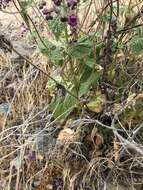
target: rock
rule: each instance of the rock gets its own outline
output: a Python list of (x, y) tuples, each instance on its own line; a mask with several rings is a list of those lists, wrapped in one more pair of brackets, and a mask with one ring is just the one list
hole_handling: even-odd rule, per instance
[(8, 103), (2, 103), (4, 104), (0, 104), (0, 115), (2, 113), (3, 114), (7, 114), (8, 110), (9, 112), (9, 107), (10, 107)]

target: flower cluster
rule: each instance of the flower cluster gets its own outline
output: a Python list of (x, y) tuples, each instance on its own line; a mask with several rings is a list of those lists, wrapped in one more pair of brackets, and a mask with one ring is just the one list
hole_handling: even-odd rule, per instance
[(42, 11), (43, 15), (45, 16), (46, 20), (52, 20), (53, 18), (52, 14), (53, 10), (51, 8), (51, 10), (46, 8), (46, 6)]
[(60, 6), (62, 2), (62, 0), (53, 0), (53, 2), (56, 6)]
[(43, 1), (39, 3), (38, 6), (41, 11), (42, 9), (42, 13), (46, 20), (52, 20), (53, 18), (52, 14), (53, 10), (52, 9), (48, 9), (47, 6), (47, 5), (46, 1)]
[(2, 8), (6, 8), (9, 4), (11, 1), (12, 0), (0, 0), (0, 10)]
[(11, 0), (3, 0), (3, 2), (8, 4), (9, 2), (10, 4)]
[(31, 162), (36, 160), (36, 152), (34, 151), (33, 151), (29, 152), (29, 154), (27, 156), (27, 160)]
[[(77, 15), (76, 15), (74, 10), (75, 10), (77, 5), (79, 1), (80, 0), (66, 0), (66, 4), (61, 0), (52, 0), (53, 4), (53, 8), (49, 9), (48, 10), (47, 5), (45, 1), (43, 1), (38, 4), (39, 8), (41, 11), (46, 20), (52, 20), (55, 16), (59, 18), (61, 22), (67, 22), (70, 27), (72, 28), (76, 27), (78, 22)], [(63, 10), (67, 10), (63, 15), (62, 7), (67, 8)]]
[(69, 16), (68, 17), (68, 23), (71, 27), (75, 27), (77, 24), (77, 16), (73, 14)]
[(73, 10), (77, 5), (78, 1), (76, 0), (67, 0), (67, 3), (68, 7), (72, 8)]
[[(71, 27), (75, 27), (77, 24), (77, 17), (75, 13), (74, 14), (74, 9), (75, 9), (78, 3), (78, 0), (66, 0), (66, 4), (68, 11), (69, 15), (67, 16), (68, 15), (64, 16), (60, 16), (62, 17), (60, 18), (61, 22), (68, 22), (68, 23)], [(53, 0), (55, 6), (61, 6), (62, 2), (62, 0)]]
[(28, 30), (27, 26), (23, 23), (21, 23), (21, 29), (20, 27), (21, 31), (21, 35), (24, 36), (22, 35), (28, 31)]

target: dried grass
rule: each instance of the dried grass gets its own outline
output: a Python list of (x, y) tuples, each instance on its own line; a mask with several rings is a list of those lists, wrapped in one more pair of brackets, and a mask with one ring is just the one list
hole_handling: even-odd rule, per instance
[[(50, 190), (54, 189), (53, 184), (53, 180), (57, 179), (57, 183), (62, 183), (63, 189), (68, 190), (85, 190), (90, 189), (94, 190), (109, 189), (124, 189), (124, 187), (119, 186), (119, 183), (126, 185), (130, 183), (132, 190), (138, 183), (141, 190), (142, 188), (142, 169), (141, 167), (143, 162), (142, 157), (142, 145), (134, 142), (134, 134), (138, 133), (142, 127), (140, 124), (135, 131), (129, 131), (124, 129), (127, 134), (128, 138), (123, 138), (118, 132), (113, 124), (111, 127), (104, 125), (97, 120), (85, 119), (74, 120), (67, 126), (58, 122), (56, 117), (53, 121), (52, 115), (49, 111), (48, 107), (51, 97), (51, 96), (47, 88), (48, 77), (25, 62), (21, 64), (17, 63), (12, 64), (10, 59), (3, 54), (0, 55), (0, 103), (8, 103), (10, 108), (8, 112), (0, 116), (0, 189), (3, 190), (31, 190), (33, 185), (36, 190)], [(50, 157), (47, 161), (44, 154), (38, 151), (37, 138), (43, 133), (47, 138), (52, 137), (56, 139), (54, 146), (50, 151)], [(114, 134), (117, 138), (113, 141), (114, 147), (109, 146), (106, 150), (99, 148), (105, 145), (102, 135), (97, 130), (95, 125), (100, 124), (103, 128), (107, 128), (114, 132)], [(51, 73), (52, 69), (47, 59), (41, 55), (34, 53), (32, 57), (33, 62), (40, 66), (44, 70), (48, 73)], [(91, 11), (87, 17), (85, 24), (85, 31), (88, 29), (88, 19), (94, 16), (91, 8)], [(97, 13), (103, 5), (101, 1), (98, 6), (95, 0), (93, 6)], [(34, 160), (28, 160), (29, 152), (33, 151), (37, 152)], [(94, 130), (90, 130), (83, 133), (80, 127), (81, 123), (85, 130), (91, 125), (95, 127)], [(71, 131), (68, 127), (71, 126), (77, 127), (79, 130)], [(119, 162), (120, 157), (125, 154), (125, 161)], [(135, 181), (135, 176), (141, 181)], [(47, 140), (46, 145), (51, 142)], [(121, 108), (116, 110), (121, 112)], [(133, 174), (132, 169), (136, 169)], [(110, 185), (113, 181), (114, 186)], [(129, 189), (128, 185), (125, 189)]]

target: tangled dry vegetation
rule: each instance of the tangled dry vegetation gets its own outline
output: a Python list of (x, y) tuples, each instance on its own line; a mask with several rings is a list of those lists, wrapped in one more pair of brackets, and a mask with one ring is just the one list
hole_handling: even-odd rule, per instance
[[(143, 91), (142, 87), (143, 83), (143, 77), (142, 72), (143, 64), (142, 53), (135, 55), (130, 50), (127, 54), (122, 51), (118, 51), (114, 56), (114, 61), (112, 65), (115, 69), (110, 68), (108, 71), (109, 83), (103, 81), (102, 88), (106, 86), (106, 90), (102, 90), (98, 84), (96, 88), (91, 88), (86, 95), (80, 97), (81, 102), (97, 97), (96, 101), (87, 102), (87, 107), (77, 106), (66, 117), (61, 119), (62, 113), (55, 118), (54, 111), (57, 109), (51, 111), (50, 103), (58, 98), (65, 89), (63, 89), (57, 85), (53, 90), (49, 85), (49, 75), (56, 78), (60, 71), (46, 56), (41, 54), (35, 47), (35, 43), (31, 38), (29, 33), (20, 34), (20, 27), (14, 24), (18, 19), (22, 22), (20, 17), (13, 17), (12, 25), (8, 23), (7, 29), (3, 26), (7, 23), (1, 20), (3, 30), (12, 31), (5, 34), (15, 45), (16, 49), (23, 57), (17, 56), (3, 50), (0, 53), (0, 190), (99, 190), (134, 189), (143, 190)], [(95, 17), (94, 10), (101, 14), (102, 6), (103, 1), (92, 1), (88, 15), (86, 15), (88, 7), (82, 9), (87, 18), (83, 21), (81, 15), (81, 19), (83, 34), (88, 31), (90, 20)], [(141, 11), (141, 1), (128, 2), (126, 1), (121, 4), (129, 3), (133, 4), (135, 14)], [(132, 36), (133, 31), (128, 31), (122, 40), (126, 44)], [(38, 28), (43, 36), (45, 34), (43, 21)], [(123, 24), (127, 18), (127, 14), (122, 17), (122, 26)], [(40, 69), (38, 69), (29, 63), (29, 59)], [(6, 18), (7, 12), (2, 12), (3, 18)], [(141, 16), (138, 24), (142, 24), (142, 11)], [(98, 21), (93, 30), (98, 29)], [(104, 67), (101, 62), (101, 67), (98, 67), (98, 71)], [(25, 43), (26, 48), (22, 48)], [(29, 46), (29, 50), (24, 50)], [(109, 59), (106, 55), (105, 59)], [(68, 70), (68, 67), (63, 69)]]

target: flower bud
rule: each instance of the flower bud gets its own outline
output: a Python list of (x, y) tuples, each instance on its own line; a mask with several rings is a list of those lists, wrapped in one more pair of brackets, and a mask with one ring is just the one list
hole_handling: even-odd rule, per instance
[(49, 14), (47, 14), (45, 18), (47, 21), (54, 19), (53, 18), (53, 16)]
[(62, 2), (62, 0), (53, 0), (53, 1), (56, 6), (60, 6)]
[(77, 25), (77, 16), (75, 15), (70, 15), (68, 18), (68, 24), (72, 27), (78, 26)]
[(61, 16), (60, 19), (61, 22), (67, 22), (68, 18), (65, 16)]
[(50, 12), (49, 11), (47, 8), (44, 8), (42, 11), (43, 14), (46, 15)]
[(77, 0), (67, 0), (67, 3), (68, 7), (74, 8), (77, 4)]

